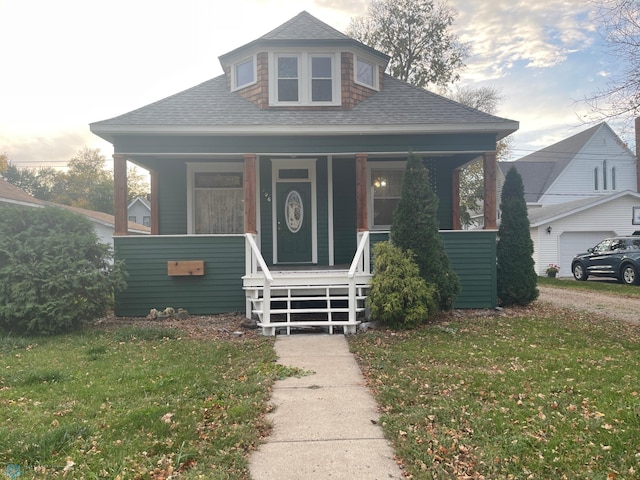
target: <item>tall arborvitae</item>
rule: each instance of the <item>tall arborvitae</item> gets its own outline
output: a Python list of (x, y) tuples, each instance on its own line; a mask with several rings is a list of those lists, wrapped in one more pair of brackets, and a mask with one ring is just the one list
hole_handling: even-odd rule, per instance
[(438, 200), (430, 186), (429, 173), (421, 158), (411, 154), (408, 160), (403, 178), (401, 197), (394, 212), (390, 235), (392, 243), (405, 250), (411, 250), (415, 255), (415, 260), (420, 270), (420, 275), (429, 283), (435, 284), (440, 298), (439, 304), (440, 310), (451, 310), (453, 302), (460, 290), (460, 284), (458, 276), (452, 269), (439, 232), (437, 216)]
[(527, 305), (536, 299), (539, 294), (537, 287), (537, 275), (535, 271), (533, 256), (533, 244), (530, 234), (530, 225), (528, 217), (522, 178), (513, 166), (507, 173), (501, 196), (501, 221), (498, 233), (497, 254), (497, 284), (499, 300), (502, 306), (517, 305)]

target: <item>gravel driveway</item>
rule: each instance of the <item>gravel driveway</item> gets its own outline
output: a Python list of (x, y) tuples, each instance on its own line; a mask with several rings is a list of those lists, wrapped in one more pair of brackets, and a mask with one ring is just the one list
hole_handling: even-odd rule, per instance
[(607, 316), (616, 319), (635, 324), (640, 324), (640, 298), (635, 298), (612, 295), (605, 293), (590, 291), (582, 291), (565, 288), (562, 289), (539, 285), (540, 296), (537, 301), (548, 303), (561, 308), (569, 308)]

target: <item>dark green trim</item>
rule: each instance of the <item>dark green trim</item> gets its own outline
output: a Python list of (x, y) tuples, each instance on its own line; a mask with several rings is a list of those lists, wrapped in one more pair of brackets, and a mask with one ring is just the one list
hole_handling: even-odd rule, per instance
[(248, 152), (266, 154), (270, 152), (286, 154), (352, 154), (363, 152), (373, 153), (394, 152), (482, 152), (495, 150), (496, 138), (495, 134), (476, 134), (374, 135), (292, 136), (281, 135), (267, 136), (238, 136), (234, 135), (216, 136), (115, 136), (114, 141), (115, 153), (132, 154), (166, 154), (179, 156), (183, 154), (230, 154), (241, 155)]

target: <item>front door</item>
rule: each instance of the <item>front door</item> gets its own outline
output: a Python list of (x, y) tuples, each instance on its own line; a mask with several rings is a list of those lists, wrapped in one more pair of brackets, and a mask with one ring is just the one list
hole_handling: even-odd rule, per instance
[(277, 263), (313, 263), (313, 244), (312, 227), (314, 220), (311, 200), (312, 190), (310, 182), (276, 182), (276, 209)]

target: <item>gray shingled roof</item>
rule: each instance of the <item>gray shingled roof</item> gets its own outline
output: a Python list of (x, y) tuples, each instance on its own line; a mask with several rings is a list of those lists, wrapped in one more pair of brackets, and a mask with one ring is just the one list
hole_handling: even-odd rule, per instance
[(537, 202), (563, 171), (582, 150), (599, 129), (608, 125), (604, 122), (545, 148), (523, 157), (513, 162), (499, 162), (499, 167), (505, 175), (512, 166), (516, 167), (523, 180), (526, 202), (533, 203)]
[(350, 110), (311, 110), (261, 109), (235, 92), (228, 91), (226, 78), (222, 75), (192, 88), (149, 105), (117, 117), (91, 124), (91, 129), (95, 134), (124, 133), (138, 131), (149, 132), (155, 130), (167, 133), (172, 129), (185, 133), (213, 133), (241, 129), (255, 133), (278, 129), (293, 131), (306, 130), (310, 133), (321, 134), (337, 128), (344, 132), (362, 127), (378, 128), (378, 133), (384, 133), (386, 127), (406, 127), (405, 132), (409, 134), (412, 127), (420, 130), (437, 129), (444, 131), (464, 130), (464, 126), (474, 126), (480, 131), (502, 131), (505, 135), (517, 129), (517, 122), (487, 114), (385, 75), (382, 90), (366, 99)]
[(302, 39), (309, 40), (351, 40), (351, 38), (327, 24), (319, 20), (307, 12), (303, 11), (278, 27), (259, 38), (258, 40), (298, 40)]
[(296, 44), (335, 45), (347, 45), (364, 50), (381, 58), (386, 63), (389, 59), (388, 55), (378, 51), (344, 34), (305, 11), (303, 11), (278, 27), (258, 38), (227, 53), (223, 54), (219, 58), (223, 66), (228, 59), (259, 46), (268, 47)]
[(640, 200), (640, 194), (630, 190), (604, 195), (600, 195), (592, 197), (580, 199), (568, 202), (540, 207), (540, 208), (529, 209), (528, 216), (531, 227), (535, 227), (580, 211), (590, 208), (594, 206), (603, 204), (624, 196), (630, 196)]

